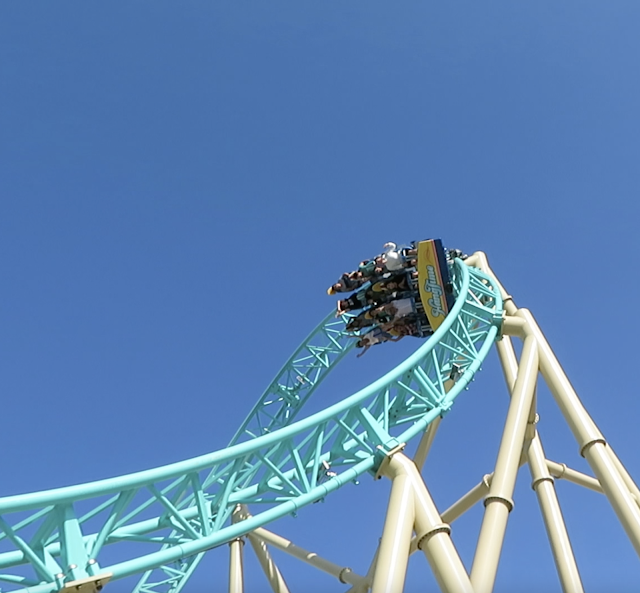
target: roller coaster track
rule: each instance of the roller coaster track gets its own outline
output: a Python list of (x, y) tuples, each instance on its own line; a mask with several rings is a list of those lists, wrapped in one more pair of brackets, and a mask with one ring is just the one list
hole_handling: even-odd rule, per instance
[[(337, 319), (330, 315), (307, 338), (268, 387), (227, 448), (181, 462), (120, 477), (45, 491), (0, 498), (0, 593), (17, 590), (32, 593), (81, 590), (84, 582), (103, 584), (110, 580), (140, 575), (134, 592), (156, 593), (179, 592), (207, 550), (230, 541), (315, 502), (367, 472), (375, 473), (389, 453), (425, 430), (430, 423), (448, 412), (457, 396), (465, 390), (498, 335), (503, 319), (501, 292), (490, 276), (455, 260), (453, 276), (456, 304), (441, 327), (414, 353), (394, 369), (365, 388), (316, 414), (296, 420), (314, 390), (351, 349), (354, 341), (344, 332), (347, 316)], [(250, 505), (253, 515), (240, 522), (232, 522), (232, 513), (239, 504)]]

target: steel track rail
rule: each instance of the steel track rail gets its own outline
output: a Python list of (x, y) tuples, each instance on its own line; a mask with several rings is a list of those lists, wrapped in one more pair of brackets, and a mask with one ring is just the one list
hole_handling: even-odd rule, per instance
[[(351, 343), (344, 332), (345, 320), (328, 317), (312, 333), (276, 377), (226, 449), (162, 467), (91, 483), (34, 493), (0, 498), (0, 583), (9, 585), (0, 591), (19, 590), (34, 593), (50, 593), (78, 580), (111, 572), (113, 580), (138, 574), (142, 575), (135, 592), (179, 592), (206, 551), (315, 502), (364, 473), (375, 472), (387, 452), (424, 431), (430, 422), (448, 411), (459, 393), (467, 387), (498, 334), (502, 318), (502, 302), (498, 289), (487, 275), (456, 260), (454, 274), (456, 304), (441, 327), (413, 355), (371, 385), (314, 415), (291, 423), (317, 386), (346, 353)], [(238, 503), (250, 504), (254, 515), (246, 521), (232, 524), (230, 515)]]

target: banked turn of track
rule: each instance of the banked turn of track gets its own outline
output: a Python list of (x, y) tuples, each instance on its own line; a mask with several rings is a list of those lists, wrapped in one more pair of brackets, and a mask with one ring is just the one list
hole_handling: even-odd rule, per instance
[[(42, 593), (73, 589), (77, 583), (99, 577), (104, 581), (140, 575), (133, 592), (179, 592), (205, 552), (319, 500), (366, 472), (374, 472), (389, 451), (424, 431), (429, 423), (449, 410), (457, 395), (465, 389), (498, 335), (502, 318), (502, 303), (499, 291), (488, 276), (456, 259), (453, 274), (456, 303), (443, 324), (416, 352), (387, 374), (351, 396), (307, 418), (293, 422), (316, 387), (352, 347), (354, 340), (344, 332), (347, 316), (337, 319), (330, 315), (305, 340), (269, 386), (227, 448), (178, 463), (110, 479), (34, 493), (0, 498), (0, 593), (15, 590)], [(253, 516), (237, 524), (230, 521), (234, 508), (240, 503), (250, 505)]]

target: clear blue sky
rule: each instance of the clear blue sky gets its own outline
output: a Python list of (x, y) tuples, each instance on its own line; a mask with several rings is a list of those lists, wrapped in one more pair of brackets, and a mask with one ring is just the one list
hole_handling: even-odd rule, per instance
[[(448, 246), (484, 251), (517, 303), (532, 309), (594, 418), (636, 478), (640, 478), (636, 344), (637, 334), (640, 109), (640, 5), (636, 1), (496, 2), (269, 1), (5, 2), (0, 3), (0, 386), (2, 393), (0, 495), (66, 485), (157, 466), (223, 447), (282, 363), (334, 303), (324, 292), (338, 274), (378, 250), (385, 241), (440, 237)], [(492, 470), (507, 398), (495, 355), (444, 422), (425, 475), (438, 505), (443, 509)], [(364, 573), (381, 531), (389, 484), (366, 479), (273, 528), (334, 560)], [(640, 564), (603, 497), (560, 482), (558, 489), (586, 585), (591, 592), (638, 590)], [(560, 590), (527, 471), (522, 471), (496, 589), (500, 593)], [(584, 470), (575, 445), (545, 390), (540, 390), (540, 430), (549, 457)], [(411, 346), (401, 342), (344, 363), (354, 387), (371, 381)], [(227, 551), (212, 552), (186, 590), (190, 593), (226, 591)], [(282, 558), (283, 569), (292, 589), (312, 593), (342, 590), (340, 584)], [(481, 515), (479, 508), (454, 526), (453, 538), (469, 566)], [(423, 557), (411, 559), (408, 593), (435, 589)], [(247, 559), (254, 593), (268, 590), (254, 560)], [(318, 405), (349, 393), (318, 392)]]

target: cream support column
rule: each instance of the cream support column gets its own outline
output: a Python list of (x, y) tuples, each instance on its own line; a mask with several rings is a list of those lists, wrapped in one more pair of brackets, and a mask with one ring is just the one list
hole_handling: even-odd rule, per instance
[[(607, 445), (602, 435), (582, 404), (540, 329), (528, 310), (523, 316), (528, 325), (528, 329), (537, 339), (540, 350), (540, 370), (553, 396), (580, 446), (580, 453), (587, 459), (637, 553), (640, 557), (640, 512), (630, 492), (637, 496), (636, 489), (630, 484), (631, 478), (625, 477), (626, 471)], [(486, 256), (483, 252), (477, 252), (464, 261), (469, 265), (475, 266), (493, 277), (498, 285), (504, 301), (504, 309), (508, 315), (515, 315), (518, 310), (513, 300), (499, 282), (489, 266)]]
[[(582, 593), (584, 590), (554, 486), (554, 481), (547, 467), (546, 459), (542, 445), (536, 430), (527, 451), (527, 457), (532, 478), (532, 486), (537, 495), (559, 578), (564, 593)], [(514, 385), (518, 369), (518, 363), (511, 339), (506, 336), (497, 344), (498, 353), (510, 392)]]
[(604, 494), (604, 492), (597, 479), (567, 467), (564, 463), (558, 463), (547, 459), (546, 462), (547, 467), (551, 475), (555, 478), (562, 479), (575, 484), (599, 493)]
[(243, 593), (244, 589), (243, 574), (243, 550), (244, 540), (241, 538), (237, 538), (229, 543), (230, 548), (229, 585), (229, 593)]
[(252, 533), (249, 533), (247, 536), (274, 593), (290, 593), (285, 581), (272, 558), (264, 541)]
[[(443, 512), (441, 515), (441, 520), (443, 524), (450, 524), (484, 498), (489, 491), (490, 484), (492, 477), (492, 475), (485, 475), (480, 483)], [(416, 552), (418, 549), (419, 538), (415, 535), (411, 541), (410, 555)]]
[[(229, 580), (229, 593), (243, 593), (244, 589), (243, 551), (245, 542), (243, 538), (237, 538), (229, 543), (230, 549)], [(243, 514), (247, 513), (246, 507), (242, 505), (237, 505), (232, 515), (232, 523), (236, 523), (244, 519)]]
[[(632, 478), (625, 476), (626, 472), (605, 442), (604, 438), (580, 401), (539, 327), (529, 312), (524, 317), (538, 341), (540, 349), (540, 370), (548, 386), (580, 446), (580, 452), (587, 460), (596, 474), (605, 494), (610, 502), (638, 555), (640, 555), (640, 515), (631, 495), (637, 492), (630, 483)], [(466, 264), (477, 266), (496, 280), (504, 300), (504, 309), (508, 315), (515, 315), (517, 308), (490, 268), (485, 254), (478, 251), (466, 260)]]
[(607, 450), (613, 462), (632, 495), (635, 499), (636, 503), (640, 505), (640, 490), (626, 469), (609, 444), (607, 442)]
[[(264, 528), (257, 528), (251, 533), (265, 544), (271, 545), (298, 559), (303, 561), (318, 569), (328, 573), (335, 577), (343, 583), (362, 586), (368, 579), (355, 573), (348, 567), (342, 567), (319, 556), (315, 553), (304, 549), (296, 545), (289, 540), (270, 531)], [(236, 507), (232, 516), (232, 520), (235, 524), (236, 522), (248, 519), (251, 515), (247, 506), (242, 503)]]
[(531, 445), (529, 456), (529, 465), (532, 477), (532, 487), (536, 493), (542, 514), (559, 578), (564, 593), (582, 593), (584, 589), (562, 513), (558, 501), (553, 480), (548, 471), (544, 457), (544, 452), (537, 433)]
[[(550, 473), (554, 478), (563, 479), (567, 481), (594, 491), (603, 494), (605, 493), (598, 480), (581, 472), (572, 469), (563, 464), (546, 459), (546, 464)], [(638, 502), (640, 498), (632, 493), (632, 497)]]
[(417, 469), (421, 471), (431, 447), (442, 418), (439, 416), (430, 423), (422, 437), (413, 459)]
[(267, 544), (277, 548), (290, 555), (314, 567), (335, 577), (341, 582), (345, 584), (360, 585), (365, 581), (365, 578), (356, 574), (349, 568), (338, 565), (296, 545), (289, 540), (264, 528), (258, 528), (252, 532)]
[(595, 474), (637, 553), (640, 557), (640, 509), (632, 496), (611, 455), (604, 438), (582, 404), (532, 315), (527, 310), (519, 310), (526, 322), (529, 330), (540, 346), (540, 369), (547, 384), (580, 447), (580, 452), (587, 460)]
[(515, 383), (489, 494), (485, 499), (485, 513), (481, 528), (477, 547), (471, 571), (471, 581), (476, 593), (490, 593), (493, 589), (509, 513), (513, 507), (512, 497), (526, 433), (527, 423), (533, 400), (538, 370), (538, 348), (534, 337), (526, 337), (524, 343), (521, 360)]
[[(415, 464), (411, 460), (401, 453), (396, 453), (384, 461), (379, 472), (395, 480), (397, 476), (404, 475), (409, 479), (413, 489), (413, 496), (415, 504), (415, 522), (414, 526), (417, 536), (417, 547), (423, 551), (433, 571), (441, 590), (445, 593), (473, 593), (469, 578), (450, 537), (450, 525), (444, 524)], [(382, 550), (378, 559), (378, 566), (382, 561)], [(409, 538), (407, 538), (407, 554), (408, 550)]]
[(367, 593), (369, 590), (373, 581), (374, 576), (379, 552), (379, 547), (380, 543), (379, 541), (376, 551), (368, 569), (367, 573), (360, 584), (352, 587), (344, 593)]
[(382, 538), (379, 546), (378, 557), (372, 585), (372, 593), (402, 593), (404, 586), (408, 561), (410, 541), (414, 523), (414, 498), (413, 487), (410, 477), (405, 473), (395, 473), (392, 477), (392, 485)]
[(483, 499), (488, 493), (490, 489), (490, 485), (493, 478), (493, 474), (488, 474), (483, 477), (482, 481), (443, 512), (441, 516), (444, 523), (451, 523)]

